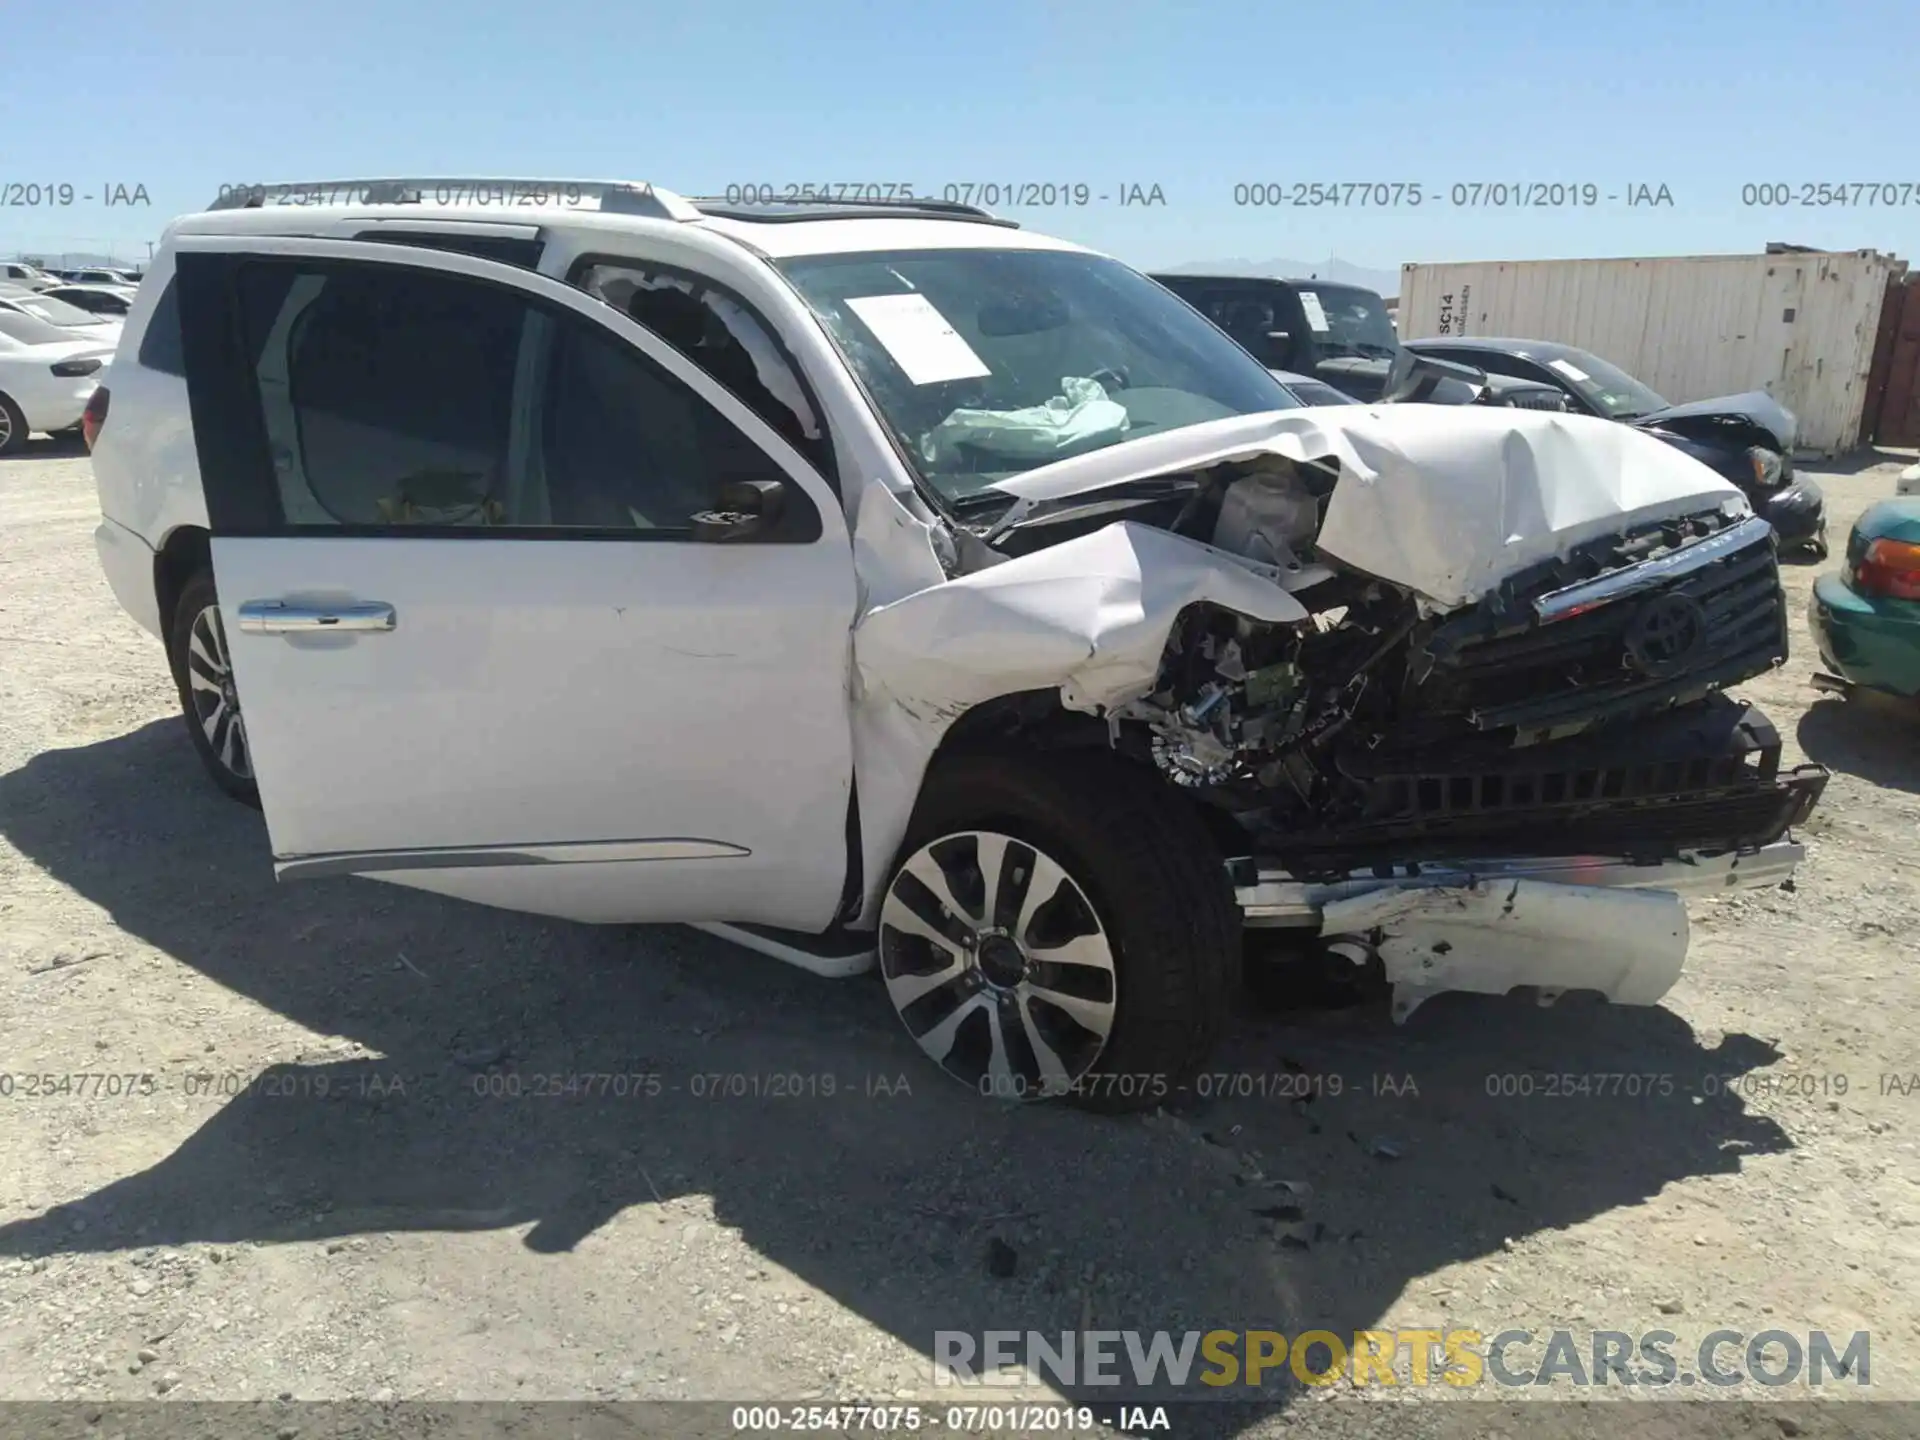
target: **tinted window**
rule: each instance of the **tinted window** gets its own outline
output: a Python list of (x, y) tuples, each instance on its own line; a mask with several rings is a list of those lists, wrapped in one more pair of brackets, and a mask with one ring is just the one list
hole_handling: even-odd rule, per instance
[(783, 344), (758, 316), (736, 297), (698, 278), (659, 267), (610, 262), (589, 264), (576, 270), (572, 282), (664, 338), (724, 386), (826, 475), (834, 474), (830, 446), (812, 396)]
[(142, 367), (178, 376), (185, 374), (175, 281), (170, 279), (157, 302), (142, 339), (137, 360)]
[[(298, 527), (564, 528), (671, 537), (687, 533), (693, 513), (713, 508), (727, 480), (783, 478), (775, 464), (698, 395), (617, 338), (582, 320), (487, 283), (381, 266), (304, 268), (256, 263), (241, 270), (240, 300), (283, 525)], [(804, 495), (789, 493), (789, 509), (808, 511)]]

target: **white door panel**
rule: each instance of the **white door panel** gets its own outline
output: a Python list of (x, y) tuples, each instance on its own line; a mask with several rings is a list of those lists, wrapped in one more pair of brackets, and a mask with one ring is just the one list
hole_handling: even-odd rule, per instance
[[(724, 546), (642, 542), (219, 538), (212, 543), (224, 619), (277, 859), (673, 837), (745, 848), (741, 868), (808, 867), (823, 914), (761, 918), (767, 923), (825, 925), (837, 901), (846, 859), (843, 844), (795, 855), (782, 837), (844, 834), (851, 760), (844, 686), (821, 686), (819, 677), (844, 673), (854, 594), (850, 565), (822, 565), (819, 546)], [(394, 630), (343, 634), (253, 634), (241, 629), (239, 606), (248, 601), (391, 604)], [(630, 919), (664, 918), (636, 897)]]
[[(250, 253), (398, 264), (485, 279), (577, 312), (647, 356), (752, 439), (822, 520), (818, 540), (724, 543), (516, 529), (511, 537), (364, 532), (226, 533), (212, 504), (212, 555), (228, 643), (275, 859), (284, 875), (362, 874), (496, 905), (591, 921), (734, 921), (819, 931), (832, 922), (846, 884), (851, 776), (849, 633), (858, 598), (841, 504), (818, 474), (741, 403), (649, 331), (553, 280), (456, 254), (412, 252), (400, 246), (255, 238)], [(250, 630), (241, 611), (263, 604), (330, 610), (391, 607), (392, 629)], [(275, 489), (272, 459), (235, 461), (228, 447), (221, 484)], [(191, 324), (226, 323), (212, 269), (191, 291)], [(234, 407), (236, 388), (207, 384), (196, 403)], [(201, 328), (188, 341), (189, 369), (217, 352)], [(238, 238), (198, 239), (182, 252), (232, 252)]]

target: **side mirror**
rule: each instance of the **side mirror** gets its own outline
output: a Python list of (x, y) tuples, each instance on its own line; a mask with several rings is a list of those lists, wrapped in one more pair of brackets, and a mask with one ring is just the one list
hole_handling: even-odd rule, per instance
[(782, 479), (730, 481), (722, 486), (715, 509), (696, 513), (691, 518), (692, 540), (708, 543), (726, 543), (753, 539), (763, 535), (777, 524), (784, 507), (786, 484)]

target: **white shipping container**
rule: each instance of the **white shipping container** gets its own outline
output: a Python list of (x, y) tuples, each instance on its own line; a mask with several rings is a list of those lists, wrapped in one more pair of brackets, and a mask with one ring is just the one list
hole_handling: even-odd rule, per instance
[(1676, 404), (1754, 390), (1765, 390), (1799, 418), (1798, 447), (1828, 455), (1851, 448), (1857, 441), (1881, 307), (1890, 277), (1905, 271), (1905, 261), (1872, 251), (1641, 258), (1411, 264), (1402, 267), (1398, 331), (1406, 339), (1469, 335), (1549, 340), (1577, 346), (1614, 363)]

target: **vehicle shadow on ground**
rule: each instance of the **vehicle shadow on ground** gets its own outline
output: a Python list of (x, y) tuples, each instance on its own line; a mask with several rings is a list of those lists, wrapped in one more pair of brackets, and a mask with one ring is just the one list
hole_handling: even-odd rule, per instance
[(1859, 447), (1838, 456), (1808, 461), (1795, 460), (1798, 467), (1815, 469), (1820, 475), (1852, 475), (1889, 464), (1904, 466), (1914, 463), (1920, 453), (1913, 450), (1891, 449), (1868, 445)]
[(1836, 771), (1858, 776), (1882, 787), (1920, 794), (1920, 702), (1862, 691), (1849, 700), (1833, 696), (1816, 702), (1806, 710), (1795, 731), (1799, 746), (1809, 759)]
[[(1674, 1013), (1442, 996), (1400, 1030), (1369, 1009), (1294, 1023), (1242, 1018), (1196, 1088), (1159, 1116), (1112, 1119), (1054, 1106), (1023, 1110), (989, 1104), (931, 1070), (898, 1026), (876, 983), (827, 983), (683, 928), (591, 928), (508, 914), (355, 879), (275, 885), (259, 816), (213, 793), (173, 720), (93, 745), (44, 753), (0, 780), (0, 830), (30, 861), (110, 914), (121, 931), (303, 1026), (368, 1046), (385, 1058), (278, 1064), (165, 1158), (70, 1205), (0, 1225), (0, 1254), (31, 1256), (201, 1242), (299, 1242), (365, 1231), (526, 1227), (531, 1250), (563, 1253), (625, 1209), (698, 1192), (759, 1253), (932, 1358), (936, 1329), (1365, 1329), (1415, 1277), (1644, 1201), (1668, 1185), (1791, 1149), (1787, 1135), (1712, 1082), (1770, 1063), (1778, 1052), (1747, 1035), (1705, 1049)], [(177, 1092), (183, 1073), (236, 1068), (195, 1033), (177, 1029), (149, 1038), (137, 1065), (97, 1052), (42, 1060), (68, 1070), (141, 1069)], [(661, 1076), (658, 1096), (505, 1097), (545, 1074)], [(697, 1075), (796, 1075), (812, 1098), (697, 1097)], [(85, 973), (126, 962), (120, 1002), (137, 1004), (140, 980), (119, 934), (106, 933)], [(1423, 1322), (1498, 1330), (1509, 1317), (1467, 1299)], [(1549, 1079), (1564, 1072), (1625, 1077), (1601, 1095)], [(31, 984), (72, 983), (52, 970)]]
[(0, 456), (0, 463), (15, 460), (47, 459), (82, 456), (88, 454), (84, 439), (76, 432), (64, 432), (59, 434), (37, 434), (30, 437), (24, 446), (14, 454)]

